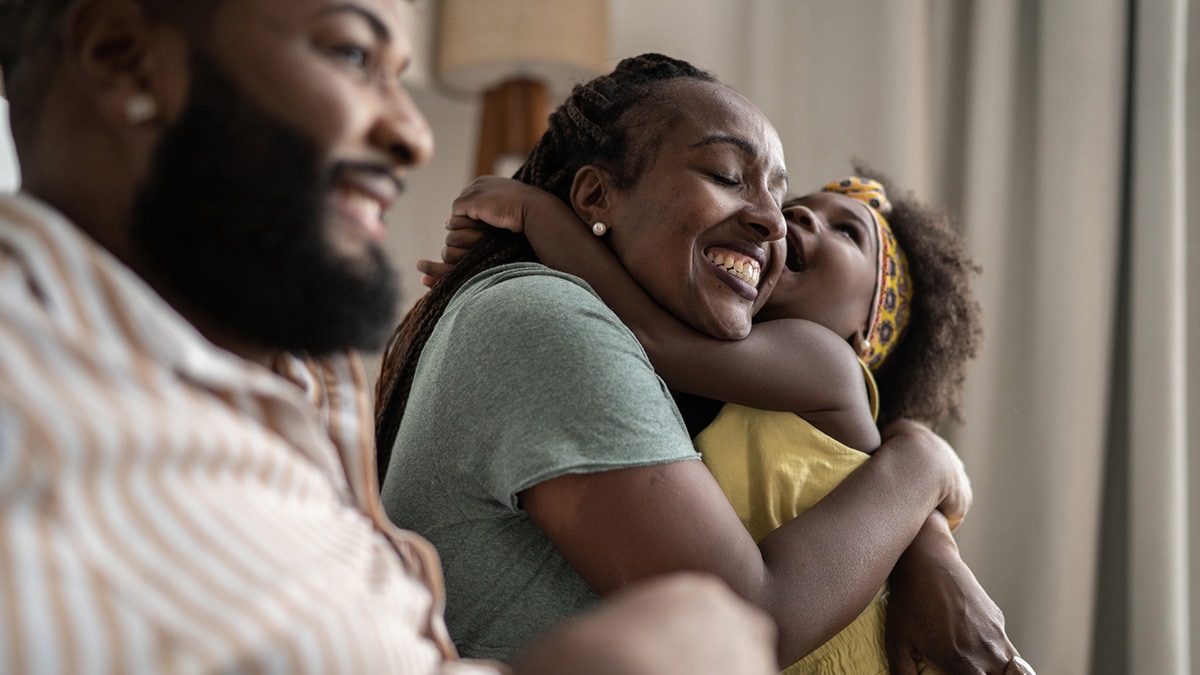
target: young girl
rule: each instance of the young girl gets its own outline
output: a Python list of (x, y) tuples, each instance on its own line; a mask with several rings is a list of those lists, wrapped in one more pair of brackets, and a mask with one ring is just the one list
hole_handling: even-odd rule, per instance
[[(981, 339), (980, 312), (969, 287), (970, 273), (978, 271), (946, 216), (906, 195), (892, 204), (882, 181), (854, 176), (828, 185), (821, 191), (783, 204), (788, 230), (783, 270), (762, 270), (760, 262), (736, 250), (710, 248), (703, 255), (726, 274), (755, 285), (760, 275), (780, 274), (747, 339), (720, 341), (687, 327), (659, 307), (633, 281), (598, 238), (607, 235), (606, 224), (562, 228), (562, 221), (575, 215), (560, 200), (521, 183), (495, 178), (479, 179), (455, 202), (445, 256), (448, 265), (472, 242), (475, 220), (524, 232), (543, 263), (584, 278), (637, 335), (658, 372), (672, 388), (695, 397), (682, 406), (695, 423), (704, 399), (727, 402), (713, 420), (697, 423), (696, 447), (755, 540), (813, 506), (866, 459), (879, 444), (878, 423), (903, 416), (934, 426), (950, 418), (959, 419), (964, 367), (975, 356)], [(884, 640), (886, 588), (850, 626), (786, 671), (790, 673), (888, 673)], [(421, 269), (437, 276), (446, 265), (422, 262)], [(710, 180), (735, 184), (737, 178), (714, 172)]]

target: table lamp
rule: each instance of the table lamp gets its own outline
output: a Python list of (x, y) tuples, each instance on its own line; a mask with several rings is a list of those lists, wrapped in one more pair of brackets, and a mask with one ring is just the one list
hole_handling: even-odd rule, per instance
[(548, 92), (565, 95), (571, 86), (607, 71), (610, 57), (610, 16), (607, 0), (441, 0), (438, 14), (437, 74), (441, 83), (449, 89), (484, 96), (475, 175), (499, 174), (504, 166), (523, 161), (545, 130), (549, 113)]

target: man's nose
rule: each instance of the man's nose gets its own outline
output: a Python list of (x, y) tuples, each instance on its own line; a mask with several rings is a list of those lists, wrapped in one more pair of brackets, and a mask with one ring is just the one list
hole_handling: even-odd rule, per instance
[(398, 86), (381, 106), (371, 134), (371, 141), (373, 145), (387, 153), (400, 167), (414, 167), (426, 163), (432, 158), (434, 150), (433, 134), (428, 122), (406, 90)]

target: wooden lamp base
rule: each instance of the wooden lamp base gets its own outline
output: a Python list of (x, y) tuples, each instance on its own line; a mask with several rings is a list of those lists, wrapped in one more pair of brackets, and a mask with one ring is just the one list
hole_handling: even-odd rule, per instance
[(519, 158), (522, 162), (546, 130), (548, 113), (548, 99), (545, 85), (538, 81), (513, 78), (487, 91), (484, 96), (476, 170), (476, 176), (496, 174), (498, 163), (505, 157)]

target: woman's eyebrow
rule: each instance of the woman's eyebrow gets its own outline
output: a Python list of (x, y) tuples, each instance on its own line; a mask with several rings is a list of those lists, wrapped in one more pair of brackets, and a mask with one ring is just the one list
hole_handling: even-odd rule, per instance
[[(751, 142), (743, 138), (727, 134), (712, 134), (689, 146), (693, 149), (719, 144), (726, 144), (734, 146), (743, 154), (752, 159), (759, 159), (759, 149)], [(772, 178), (781, 183), (785, 189), (788, 183), (788, 175), (785, 169), (778, 169), (772, 172)]]
[(729, 144), (735, 146), (744, 153), (753, 156), (757, 155), (757, 151), (754, 145), (744, 138), (726, 134), (713, 134), (702, 139), (691, 146), (693, 149), (710, 145), (719, 144)]
[(377, 15), (369, 10), (359, 5), (351, 3), (345, 3), (322, 8), (317, 14), (323, 16), (340, 13), (349, 13), (360, 17), (365, 20), (378, 40), (386, 43), (391, 42), (392, 37), (389, 29)]

